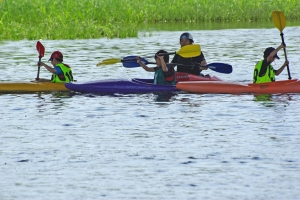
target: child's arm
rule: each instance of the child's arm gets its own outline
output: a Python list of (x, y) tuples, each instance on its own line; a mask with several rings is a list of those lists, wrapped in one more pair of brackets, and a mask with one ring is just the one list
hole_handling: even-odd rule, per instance
[(55, 68), (53, 68), (49, 66), (42, 62), (39, 62), (38, 65), (43, 66), (50, 72), (52, 73), (56, 73), (56, 72)]
[(270, 62), (271, 60), (277, 53), (280, 49), (286, 47), (284, 46), (286, 45), (282, 44), (279, 46), (274, 50), (273, 50), (267, 58), (267, 61)]
[(137, 63), (141, 65), (143, 69), (150, 72), (154, 72), (154, 68), (150, 68), (142, 62), (140, 57), (137, 57)]
[(168, 72), (168, 69), (164, 60), (164, 56), (160, 56), (158, 55), (159, 60), (160, 58), (161, 65), (163, 72)]
[(278, 76), (289, 63), (289, 61), (285, 61), (283, 65), (277, 70), (275, 70), (275, 75)]

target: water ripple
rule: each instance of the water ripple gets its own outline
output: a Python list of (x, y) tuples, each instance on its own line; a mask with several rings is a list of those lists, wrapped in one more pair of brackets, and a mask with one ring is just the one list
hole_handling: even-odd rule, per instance
[[(1, 94), (0, 114), (1, 118), (0, 154), (1, 162), (0, 199), (130, 199), (298, 199), (300, 195), (298, 188), (300, 178), (299, 167), (300, 143), (299, 126), (300, 94), (273, 95), (268, 99), (262, 100), (252, 95), (217, 95), (207, 94), (199, 95), (183, 93), (169, 95), (146, 94), (110, 95), (46, 93), (34, 93), (32, 94)], [(44, 61), (49, 57), (52, 51), (61, 50), (65, 56), (65, 62), (73, 67), (75, 78), (79, 81), (85, 81), (112, 78), (130, 78), (134, 77), (151, 78), (154, 74), (146, 72), (140, 68), (126, 69), (119, 64), (96, 67), (99, 61), (109, 58), (120, 58), (130, 55), (151, 56), (158, 50), (163, 48), (171, 52), (179, 50), (178, 37), (182, 32), (176, 31), (161, 31), (146, 37), (141, 33), (138, 38), (49, 41), (41, 41), (46, 49)], [(232, 64), (235, 70), (229, 75), (206, 71), (225, 80), (251, 82), (254, 63), (261, 59), (264, 48), (279, 45), (281, 40), (277, 28), (267, 29), (206, 30), (192, 30), (195, 42), (200, 44), (208, 62), (223, 62)], [(36, 41), (2, 42), (0, 64), (2, 71), (1, 81), (9, 81), (32, 80), (36, 77), (38, 56), (35, 47)], [(297, 67), (299, 60), (298, 52), (300, 41), (298, 35), (300, 27), (285, 27), (284, 32), (292, 77), (300, 77)], [(51, 77), (45, 69), (41, 69), (40, 77)], [(277, 79), (287, 79), (286, 69)], [(275, 63), (275, 68), (279, 67), (284, 60), (281, 59)], [(279, 56), (284, 58), (283, 52), (279, 51)]]

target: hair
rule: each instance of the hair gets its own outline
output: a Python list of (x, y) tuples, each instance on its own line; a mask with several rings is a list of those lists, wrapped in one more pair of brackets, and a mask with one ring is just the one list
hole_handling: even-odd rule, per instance
[(158, 57), (156, 56), (161, 53), (165, 54), (167, 55), (163, 55), (163, 56), (165, 63), (169, 63), (169, 55), (167, 51), (163, 50), (160, 50), (155, 54), (154, 59)]
[[(276, 49), (272, 47), (269, 47), (265, 49), (264, 54), (264, 59), (268, 59), (266, 58)], [(274, 56), (274, 58), (275, 58), (279, 59), (278, 54), (277, 56), (277, 52)]]
[(63, 59), (58, 58), (54, 58), (59, 62), (63, 62)]

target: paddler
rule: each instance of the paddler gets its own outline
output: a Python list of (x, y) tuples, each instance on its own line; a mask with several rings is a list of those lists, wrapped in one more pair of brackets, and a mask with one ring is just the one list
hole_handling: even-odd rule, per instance
[(69, 65), (63, 63), (63, 54), (59, 51), (54, 51), (51, 55), (50, 59), (47, 61), (50, 61), (53, 66), (54, 67), (51, 67), (46, 64), (42, 62), (38, 62), (38, 66), (44, 66), (48, 71), (52, 73), (52, 75), (51, 80), (47, 79), (40, 79), (37, 81), (42, 82), (46, 82), (50, 81), (56, 83), (62, 83), (69, 82), (73, 81), (72, 69), (71, 68)]
[(154, 58), (156, 62), (157, 66), (155, 67), (149, 67), (143, 63), (140, 57), (137, 57), (137, 63), (139, 63), (142, 67), (145, 70), (149, 72), (155, 72), (154, 77), (154, 84), (169, 85), (175, 85), (176, 83), (176, 74), (173, 66), (169, 64), (169, 57), (168, 52), (163, 50), (159, 50), (155, 55)]
[[(203, 52), (201, 52), (201, 53), (199, 56), (190, 58), (184, 58), (181, 56), (177, 54), (176, 53), (171, 62), (171, 63), (175, 63), (182, 64), (177, 66), (177, 72), (183, 72), (198, 75), (204, 76), (201, 73), (202, 70), (206, 70), (209, 68), (205, 67), (207, 65)], [(183, 46), (190, 45), (194, 43), (193, 37), (190, 33), (186, 32), (180, 35), (179, 41), (182, 49)]]
[(258, 62), (255, 67), (254, 70), (253, 83), (260, 83), (271, 82), (275, 81), (275, 75), (278, 76), (284, 69), (289, 63), (289, 62), (287, 59), (284, 63), (278, 70), (275, 70), (271, 64), (276, 59), (280, 59), (277, 54), (277, 52), (281, 49), (286, 47), (285, 44), (282, 43), (282, 44), (275, 49), (276, 48), (270, 47), (266, 48), (264, 52), (264, 59)]

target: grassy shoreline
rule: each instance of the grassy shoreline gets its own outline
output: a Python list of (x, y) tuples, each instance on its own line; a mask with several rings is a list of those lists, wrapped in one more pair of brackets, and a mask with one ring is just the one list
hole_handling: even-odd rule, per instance
[(26, 39), (30, 40), (43, 39), (74, 39), (97, 38), (105, 37), (112, 38), (117, 37), (121, 38), (137, 36), (140, 25), (144, 27), (148, 24), (157, 23), (191, 23), (214, 22), (228, 22), (271, 21), (271, 13), (274, 9), (283, 11), (287, 20), (300, 20), (300, 16), (297, 13), (300, 8), (300, 3), (292, 0), (200, 0), (187, 0), (183, 1), (165, 0), (66, 0), (62, 1), (56, 0), (0, 0), (0, 40), (19, 40)]

